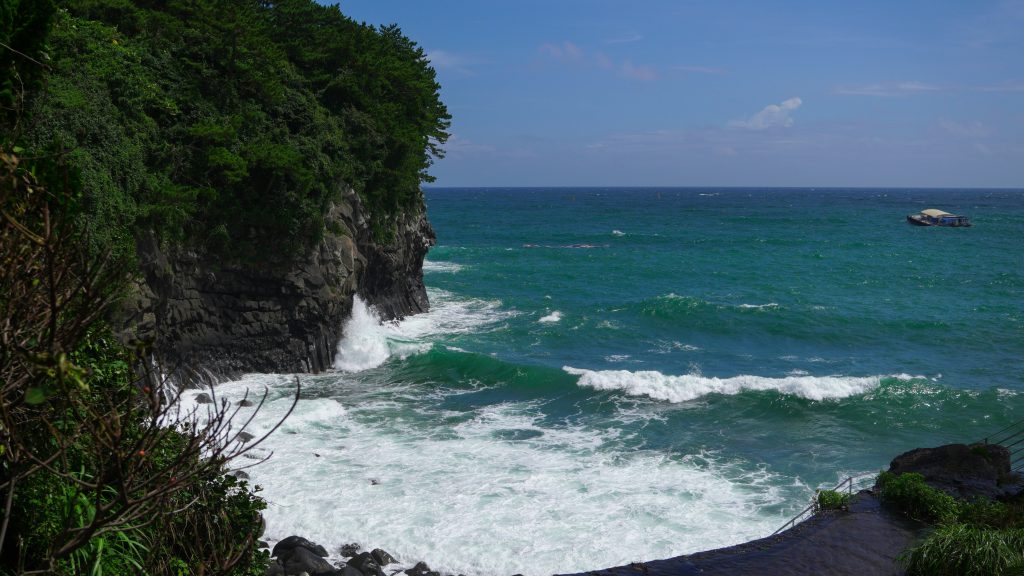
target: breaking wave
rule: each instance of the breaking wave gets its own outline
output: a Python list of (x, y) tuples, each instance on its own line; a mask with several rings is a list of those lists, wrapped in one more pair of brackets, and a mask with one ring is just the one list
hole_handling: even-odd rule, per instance
[[(666, 375), (656, 371), (637, 371), (613, 370), (595, 371), (564, 366), (563, 371), (580, 377), (577, 385), (600, 390), (618, 390), (632, 396), (645, 396), (674, 403), (686, 402), (712, 394), (734, 395), (749, 391), (772, 391), (816, 401), (840, 399), (866, 393), (879, 386), (884, 377), (878, 376), (855, 377), (851, 376), (823, 376), (793, 375), (777, 378), (748, 375), (741, 375), (727, 378), (707, 377), (695, 374), (676, 376)], [(892, 378), (909, 380), (916, 378), (906, 375), (897, 375)]]

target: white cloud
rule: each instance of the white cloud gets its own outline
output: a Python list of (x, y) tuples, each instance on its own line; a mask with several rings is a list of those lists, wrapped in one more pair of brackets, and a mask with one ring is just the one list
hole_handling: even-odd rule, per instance
[(702, 66), (693, 66), (681, 65), (679, 66), (674, 66), (670, 69), (682, 72), (713, 75), (721, 75), (726, 74), (726, 70), (722, 68)]
[(991, 135), (991, 129), (982, 123), (978, 121), (963, 123), (943, 119), (939, 121), (939, 126), (949, 133), (958, 136), (968, 138), (983, 138)]
[(657, 79), (657, 71), (653, 66), (645, 65), (636, 66), (627, 60), (622, 65), (620, 71), (622, 75), (626, 77), (640, 80), (649, 81)]
[(471, 63), (471, 59), (465, 56), (442, 50), (430, 50), (427, 54), (427, 59), (435, 69), (442, 70), (453, 70), (465, 74), (473, 74), (469, 67)]
[(545, 54), (557, 60), (570, 62), (582, 60), (584, 55), (582, 49), (575, 44), (569, 41), (564, 41), (560, 44), (548, 43), (542, 44), (539, 49), (542, 54)]
[(802, 99), (798, 97), (794, 97), (786, 100), (780, 104), (771, 104), (752, 116), (747, 120), (733, 120), (728, 125), (734, 128), (742, 128), (752, 130), (762, 130), (774, 127), (790, 127), (793, 123), (793, 119), (790, 114), (802, 105)]
[(602, 51), (589, 52), (568, 40), (558, 43), (545, 43), (539, 46), (538, 51), (543, 55), (551, 59), (562, 63), (585, 67), (593, 67), (616, 72), (622, 77), (642, 81), (652, 81), (658, 78), (658, 69), (651, 65), (634, 65), (629, 59), (618, 63)]
[(905, 82), (887, 83), (880, 83), (856, 85), (839, 86), (834, 89), (834, 93), (844, 95), (876, 96), (880, 97), (903, 96), (922, 93), (941, 91), (942, 87), (917, 81), (903, 81)]

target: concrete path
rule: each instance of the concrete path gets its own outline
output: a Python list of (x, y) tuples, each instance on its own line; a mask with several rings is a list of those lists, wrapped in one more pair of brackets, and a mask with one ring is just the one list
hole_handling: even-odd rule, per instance
[(863, 491), (854, 497), (849, 511), (819, 514), (778, 535), (730, 547), (683, 556), (582, 573), (570, 576), (795, 576), (898, 576), (904, 574), (894, 560), (901, 552), (923, 534), (925, 526), (883, 509), (875, 496), (868, 491)]

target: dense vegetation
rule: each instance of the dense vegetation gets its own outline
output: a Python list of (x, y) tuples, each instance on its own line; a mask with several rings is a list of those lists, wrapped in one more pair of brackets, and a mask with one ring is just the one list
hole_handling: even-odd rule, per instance
[(884, 471), (879, 478), (882, 500), (894, 506), (912, 518), (935, 525), (935, 528), (923, 542), (907, 551), (902, 559), (910, 576), (992, 576), (1024, 574), (1024, 499), (1020, 496), (1008, 502), (981, 500), (963, 502), (927, 485), (920, 474), (908, 473), (896, 475)]
[(240, 442), (225, 405), (204, 420), (175, 414), (173, 396), (145, 366), (146, 343), (129, 347), (115, 338), (105, 319), (129, 284), (137, 237), (154, 232), (164, 243), (185, 245), (250, 265), (284, 261), (322, 234), (325, 210), (347, 184), (360, 194), (379, 236), (386, 237), (400, 214), (421, 209), (420, 183), (447, 136), (448, 117), (424, 53), (396, 27), (372, 28), (310, 1), (194, 0), (0, 0), (0, 573), (231, 575), (261, 575), (266, 554), (256, 550), (264, 504), (245, 483), (225, 474), (227, 464), (260, 441)]
[(71, 163), (81, 170), (94, 235), (99, 242), (127, 247), (137, 229), (155, 229), (167, 242), (187, 238), (204, 248), (247, 262), (274, 256), (284, 259), (322, 234), (324, 212), (344, 184), (354, 186), (367, 206), (379, 234), (386, 236), (396, 214), (420, 208), (419, 182), (431, 179), (426, 171), (446, 139), (449, 117), (425, 54), (395, 26), (377, 28), (352, 22), (335, 7), (324, 7), (309, 0), (169, 0), (165, 1), (69, 0), (55, 15), (48, 49), (51, 69), (44, 94), (30, 103), (32, 120), (24, 129), (35, 148), (58, 145), (68, 150)]

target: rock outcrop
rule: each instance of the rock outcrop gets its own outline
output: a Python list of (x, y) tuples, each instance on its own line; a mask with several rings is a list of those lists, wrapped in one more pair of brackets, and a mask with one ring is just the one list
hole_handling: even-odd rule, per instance
[(994, 499), (1013, 495), (1020, 490), (1019, 479), (1011, 474), (1011, 464), (1010, 451), (1001, 445), (977, 443), (972, 445), (952, 444), (931, 448), (918, 448), (899, 455), (890, 462), (889, 472), (900, 474), (912, 472), (921, 474), (928, 485), (961, 499), (968, 500), (979, 497)]
[(358, 293), (386, 318), (395, 318), (426, 311), (428, 304), (422, 277), (422, 260), (435, 239), (422, 205), (396, 219), (395, 233), (384, 243), (377, 240), (357, 194), (349, 188), (327, 213), (324, 238), (287, 266), (245, 266), (230, 264), (192, 251), (163, 249), (153, 238), (143, 238), (138, 243), (142, 275), (127, 302), (121, 322), (126, 328), (125, 339), (152, 340), (160, 366), (180, 383), (208, 383), (250, 372), (317, 372), (330, 368), (345, 318), (350, 314), (354, 295)]

